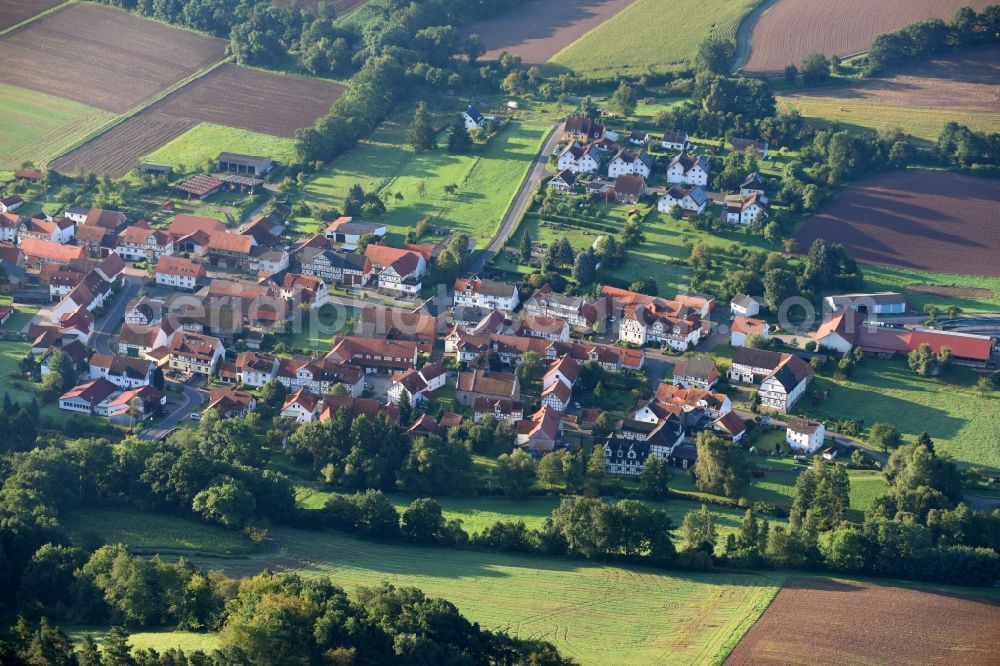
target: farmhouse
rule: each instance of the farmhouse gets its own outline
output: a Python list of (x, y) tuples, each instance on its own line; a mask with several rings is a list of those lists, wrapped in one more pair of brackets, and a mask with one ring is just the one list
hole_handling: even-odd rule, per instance
[(355, 334), (361, 337), (390, 340), (405, 340), (419, 343), (421, 352), (430, 352), (437, 339), (437, 319), (418, 310), (410, 312), (385, 306), (367, 306), (361, 312), (356, 328)]
[(18, 237), (18, 232), (21, 226), (21, 219), (19, 215), (4, 212), (0, 214), (0, 241), (13, 243), (17, 241)]
[[(713, 419), (718, 419), (733, 410), (731, 400), (725, 394), (699, 388), (687, 388), (681, 385), (661, 383), (657, 390), (653, 399), (660, 404), (680, 407), (687, 413), (701, 408)], [(638, 411), (633, 417), (637, 420), (649, 420), (640, 418)]]
[(873, 292), (871, 293), (857, 293), (826, 296), (824, 300), (824, 306), (831, 312), (843, 308), (848, 308), (871, 315), (878, 314), (904, 314), (906, 310), (906, 300), (903, 294), (895, 292)]
[(864, 315), (856, 313), (853, 309), (841, 308), (829, 316), (820, 326), (813, 337), (818, 349), (843, 353), (849, 352), (855, 344), (858, 330), (861, 326)]
[(745, 294), (735, 294), (731, 300), (730, 305), (730, 313), (737, 316), (750, 317), (759, 314), (760, 310), (761, 300)]
[(558, 413), (545, 404), (539, 410), (528, 419), (516, 422), (517, 434), (517, 446), (538, 455), (542, 455), (552, 452), (561, 441), (563, 430), (563, 423)]
[(70, 208), (65, 215), (79, 225), (97, 226), (106, 229), (115, 234), (119, 233), (126, 225), (128, 220), (125, 214), (117, 211), (106, 210), (97, 208)]
[(714, 361), (710, 359), (702, 359), (691, 357), (685, 357), (678, 360), (674, 366), (672, 382), (673, 385), (691, 389), (700, 389), (709, 390), (718, 382), (719, 373)]
[(369, 421), (374, 421), (380, 416), (385, 416), (391, 423), (399, 423), (399, 412), (397, 407), (391, 403), (384, 405), (373, 399), (346, 396), (324, 395), (319, 421), (327, 421), (342, 410), (352, 419), (362, 416), (366, 417)]
[(730, 345), (735, 347), (746, 346), (747, 339), (752, 336), (758, 336), (766, 340), (769, 336), (769, 325), (763, 320), (737, 315), (734, 319), (732, 324)]
[(634, 344), (642, 346), (652, 343), (661, 344), (677, 351), (685, 351), (699, 343), (702, 330), (701, 316), (693, 313), (682, 317), (674, 315), (674, 310), (662, 301), (656, 300), (642, 305), (625, 307), (619, 329), (619, 339)]
[(86, 257), (85, 250), (77, 246), (66, 245), (46, 240), (41, 240), (34, 238), (28, 238), (21, 243), (20, 247), (25, 257), (25, 266), (30, 269), (37, 269), (46, 264), (55, 264), (64, 265), (74, 261), (83, 261)]
[(34, 183), (41, 181), (44, 177), (44, 173), (38, 170), (23, 168), (15, 170), (14, 175), (15, 180), (23, 180)]
[(673, 184), (680, 184), (707, 187), (710, 180), (711, 168), (707, 160), (700, 156), (691, 157), (685, 151), (671, 159), (667, 171), (667, 182)]
[(146, 296), (142, 296), (132, 301), (127, 305), (124, 317), (124, 322), (131, 324), (138, 324), (143, 325), (159, 323), (162, 319), (163, 302), (158, 300), (154, 300)]
[(732, 364), (728, 374), (730, 381), (751, 384), (760, 383), (758, 394), (763, 407), (788, 413), (803, 394), (814, 373), (810, 365), (797, 356), (786, 353), (781, 353), (743, 347), (737, 347), (734, 352)]
[(622, 149), (614, 156), (609, 164), (608, 171), (608, 177), (615, 177), (625, 175), (633, 175), (648, 178), (651, 172), (653, 164), (653, 160), (644, 148), (637, 152), (633, 152)]
[(329, 224), (326, 228), (324, 234), (328, 240), (354, 248), (366, 237), (374, 237), (381, 238), (385, 236), (387, 229), (385, 225), (358, 221), (354, 221), (352, 217), (342, 216)]
[(473, 407), (474, 417), (474, 422), (478, 422), (487, 417), (490, 416), (500, 421), (506, 421), (511, 423), (515, 423), (523, 419), (523, 406), (520, 401), (505, 399), (497, 399), (479, 398), (474, 401)]
[(943, 331), (925, 328), (917, 328), (910, 332), (907, 341), (907, 346), (910, 351), (918, 349), (922, 344), (928, 344), (935, 353), (940, 353), (942, 348), (947, 347), (952, 350), (953, 360), (967, 364), (983, 367), (989, 364), (990, 356), (994, 341), (993, 337), (954, 331)]
[(549, 188), (559, 192), (568, 193), (574, 190), (576, 182), (576, 177), (573, 171), (568, 168), (564, 168), (546, 184)]
[(230, 270), (247, 271), (250, 267), (251, 251), (256, 243), (252, 236), (222, 232), (211, 233), (205, 247), (209, 263), (212, 267)]
[(786, 430), (786, 442), (790, 448), (812, 454), (822, 448), (825, 437), (825, 428), (822, 423), (799, 418), (793, 418), (788, 423)]
[(163, 255), (171, 255), (174, 251), (173, 239), (169, 233), (152, 229), (147, 226), (132, 226), (128, 227), (118, 235), (118, 242), (114, 251), (125, 260), (134, 261), (156, 261)]
[(480, 307), (489, 309), (511, 311), (517, 308), (520, 302), (517, 288), (514, 284), (481, 278), (477, 276), (470, 279), (459, 278), (455, 281), (453, 300), (455, 306), (470, 307)]
[(574, 328), (585, 329), (591, 329), (598, 321), (598, 311), (596, 306), (581, 297), (570, 296), (554, 292), (548, 283), (534, 292), (529, 300), (524, 303), (524, 310), (528, 315), (553, 317), (565, 320)]
[(479, 397), (491, 400), (501, 399), (520, 400), (520, 387), (517, 377), (511, 373), (497, 372), (479, 369), (475, 369), (468, 372), (459, 372), (456, 384), (456, 398), (459, 403), (471, 408)]
[(153, 360), (160, 360), (159, 352), (163, 350), (164, 354), (175, 336), (175, 325), (168, 320), (164, 320), (160, 323), (149, 325), (123, 324), (115, 343), (118, 353), (134, 357), (145, 357), (157, 349), (157, 357)]
[(189, 291), (193, 291), (201, 281), (207, 277), (207, 271), (202, 264), (183, 258), (164, 254), (159, 257), (155, 271), (155, 280), (157, 285), (167, 286)]
[(349, 363), (362, 368), (368, 373), (404, 371), (416, 366), (419, 349), (417, 343), (405, 340), (380, 340), (354, 336), (337, 336), (333, 338), (331, 350), (325, 358), (340, 363)]
[(387, 392), (387, 397), (392, 404), (399, 404), (405, 399), (412, 407), (427, 400), (426, 394), (437, 390), (445, 386), (447, 375), (443, 363), (428, 363), (418, 370), (412, 369), (394, 375), (394, 380)]
[(709, 201), (708, 195), (700, 185), (692, 188), (685, 188), (679, 185), (673, 185), (658, 201), (658, 212), (669, 213), (675, 206), (679, 206), (682, 210), (699, 214), (703, 212)]
[(76, 225), (70, 218), (63, 217), (56, 220), (36, 217), (23, 218), (17, 232), (20, 243), (30, 238), (63, 244), (68, 243), (75, 237)]
[(372, 269), (372, 263), (365, 255), (353, 253), (337, 252), (325, 248), (303, 247), (296, 254), (302, 274), (318, 277), (331, 284), (339, 284), (345, 286), (363, 286), (370, 280)]
[(252, 176), (262, 176), (270, 172), (273, 168), (273, 164), (270, 158), (261, 156), (255, 156), (226, 152), (221, 152), (216, 159), (216, 165), (217, 171), (251, 175)]
[(221, 341), (215, 337), (187, 332), (182, 330), (174, 336), (168, 347), (168, 363), (170, 368), (183, 373), (209, 375), (214, 373), (220, 359), (224, 358), (225, 350)]

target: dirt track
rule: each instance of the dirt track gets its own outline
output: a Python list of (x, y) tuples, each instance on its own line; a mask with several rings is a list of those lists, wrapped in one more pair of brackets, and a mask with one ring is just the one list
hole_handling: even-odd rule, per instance
[(526, 64), (543, 64), (559, 51), (631, 4), (635, 0), (563, 0), (559, 2), (551, 0), (532, 0), (522, 5), (493, 18), (473, 24), (467, 29), (468, 34), (480, 34), (488, 50), (483, 59), (496, 59), (504, 51), (520, 56)]
[(862, 262), (938, 272), (968, 275), (1000, 276), (1000, 218), (996, 215), (1000, 206), (1000, 181), (941, 172), (897, 171), (873, 177), (850, 186), (803, 225), (795, 236), (799, 251), (805, 251), (817, 237), (844, 244), (855, 259)]
[(979, 11), (996, 1), (994, 0), (862, 0), (779, 0), (773, 7), (763, 14), (752, 32), (750, 57), (743, 70), (750, 72), (779, 72), (788, 64), (799, 64), (805, 56), (814, 51), (830, 55), (845, 56), (867, 50), (875, 36), (923, 19), (949, 17), (959, 8), (968, 6)]
[(223, 41), (134, 16), (124, 11), (89, 3), (82, 3), (63, 8), (0, 39), (0, 82), (23, 87), (70, 99), (108, 111), (120, 113), (132, 108), (223, 57), (226, 45)]
[(920, 664), (975, 666), (996, 664), (1000, 648), (1000, 604), (989, 600), (859, 582), (816, 579), (790, 579), (772, 602), (769, 608), (737, 646), (726, 662), (726, 666), (745, 666), (839, 664), (915, 665)]

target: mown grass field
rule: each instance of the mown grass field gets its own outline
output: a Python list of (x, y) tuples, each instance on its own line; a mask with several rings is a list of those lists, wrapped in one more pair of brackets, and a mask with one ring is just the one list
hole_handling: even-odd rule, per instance
[(241, 534), (180, 517), (122, 508), (104, 509), (83, 509), (70, 512), (60, 518), (62, 524), (74, 541), (84, 541), (89, 538), (97, 537), (102, 542), (111, 544), (121, 543), (135, 550), (204, 553), (223, 555), (246, 555), (259, 549)]
[[(907, 300), (911, 309), (922, 312), (925, 305), (934, 304), (941, 306), (955, 305), (967, 312), (997, 312), (1000, 308), (1000, 278), (990, 277), (945, 274), (895, 267), (872, 266), (867, 264), (862, 266), (865, 277), (865, 288), (872, 291), (902, 291), (907, 293)], [(908, 290), (924, 285), (929, 285), (958, 288), (978, 291), (946, 296), (915, 293)]]
[[(220, 647), (220, 642), (217, 633), (202, 633), (183, 631), (165, 631), (143, 631), (131, 633), (129, 637), (129, 643), (133, 650), (148, 649), (154, 649), (161, 653), (170, 649), (178, 649), (190, 653), (199, 650), (207, 654)], [(74, 644), (81, 644), (88, 633), (99, 646), (103, 643), (108, 627), (90, 626), (62, 626), (61, 628)]]
[(26, 161), (41, 163), (57, 155), (104, 123), (113, 118), (114, 114), (74, 101), (12, 85), (0, 83), (0, 96), (4, 101), (0, 116), (0, 168), (16, 168)]
[[(382, 125), (371, 138), (339, 158), (306, 186), (302, 199), (312, 208), (341, 208), (349, 188), (357, 182), (367, 190), (377, 189), (387, 206), (387, 213), (378, 220), (389, 225), (390, 241), (398, 243), (409, 229), (426, 217), (433, 225), (467, 233), (480, 249), (485, 246), (497, 228), (546, 134), (547, 126), (523, 123), (511, 123), (484, 146), (467, 155), (449, 155), (444, 148), (446, 138), (444, 132), (439, 138), (439, 149), (415, 155), (405, 144), (406, 124), (390, 121)], [(316, 220), (296, 220), (297, 232), (314, 232), (318, 227)], [(458, 188), (454, 194), (445, 194), (444, 187), (453, 184)]]
[(195, 171), (202, 172), (206, 162), (213, 161), (219, 153), (225, 151), (247, 154), (268, 156), (274, 161), (287, 164), (294, 160), (294, 140), (242, 129), (209, 123), (200, 123), (180, 136), (151, 153), (143, 157), (141, 161), (178, 168), (184, 166), (183, 171)]
[(657, 0), (637, 0), (628, 7), (553, 56), (549, 64), (571, 69), (587, 77), (612, 79), (624, 75), (631, 76), (680, 70), (690, 65), (701, 41), (711, 35), (732, 39), (741, 19), (758, 4), (760, 0), (678, 0), (668, 3)]
[(781, 95), (777, 99), (779, 108), (789, 111), (798, 110), (804, 118), (821, 127), (835, 127), (858, 130), (888, 130), (899, 128), (917, 138), (930, 142), (935, 141), (944, 125), (951, 120), (978, 131), (991, 132), (1000, 131), (1000, 114), (939, 108), (892, 106), (850, 97), (832, 97), (816, 95), (790, 97)]
[(368, 542), (337, 533), (320, 533), (281, 528), (271, 534), (281, 545), (281, 553), (229, 559), (191, 558), (195, 565), (225, 570), (232, 575), (251, 575), (267, 568), (277, 571), (295, 571), (307, 576), (325, 576), (348, 589), (361, 585), (393, 584), (419, 586), (426, 594), (450, 599), (471, 620), (491, 629), (503, 629), (516, 636), (552, 640), (562, 652), (583, 664), (719, 664), (765, 609), (781, 585), (781, 574), (746, 575), (725, 573), (685, 574), (634, 567), (618, 567), (556, 559)]
[(968, 367), (952, 366), (940, 377), (920, 377), (911, 371), (903, 359), (887, 360), (869, 358), (860, 363), (850, 381), (841, 381), (818, 375), (811, 389), (830, 391), (830, 396), (820, 406), (812, 406), (807, 398), (799, 403), (799, 409), (814, 418), (863, 418), (866, 428), (879, 421), (893, 422), (910, 442), (922, 431), (928, 432), (934, 440), (939, 451), (946, 451), (965, 466), (975, 466), (994, 474), (1000, 471), (1000, 420), (997, 416), (1000, 405), (1000, 395), (994, 394), (984, 397), (972, 387), (978, 374)]

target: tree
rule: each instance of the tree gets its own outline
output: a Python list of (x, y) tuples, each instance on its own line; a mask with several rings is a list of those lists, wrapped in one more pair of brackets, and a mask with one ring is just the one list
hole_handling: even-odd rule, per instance
[(254, 497), (247, 489), (244, 483), (230, 477), (224, 477), (216, 481), (209, 487), (195, 495), (192, 506), (193, 510), (206, 518), (231, 529), (241, 529), (254, 514), (256, 507), (256, 502)]
[(514, 373), (518, 378), (522, 385), (531, 385), (541, 380), (545, 372), (545, 367), (540, 355), (537, 352), (531, 351), (523, 353), (521, 362), (515, 369)]
[(76, 384), (77, 374), (76, 366), (71, 357), (60, 349), (54, 349), (49, 355), (47, 362), (48, 372), (43, 380), (42, 386), (43, 390), (50, 391), (55, 394), (61, 394), (70, 389)]
[(615, 108), (621, 111), (623, 115), (629, 116), (633, 114), (635, 110), (637, 101), (635, 92), (632, 86), (626, 81), (622, 80), (612, 96), (611, 101)]
[(537, 478), (542, 482), (551, 485), (558, 485), (565, 482), (565, 467), (564, 463), (567, 455), (565, 451), (557, 451), (542, 457), (537, 466)]
[(669, 494), (669, 483), (671, 476), (669, 468), (666, 461), (662, 459), (653, 457), (648, 457), (639, 477), (639, 483), (640, 489), (643, 493), (652, 498), (659, 499), (666, 498)]
[(557, 250), (557, 263), (568, 266), (573, 264), (574, 260), (574, 253), (571, 244), (566, 236), (562, 236), (556, 244)]
[(694, 470), (697, 487), (703, 491), (724, 494), (729, 497), (737, 497), (749, 480), (749, 466), (744, 453), (737, 445), (726, 442), (708, 431), (698, 433), (696, 442), (697, 452), (697, 460)]
[(629, 287), (630, 291), (651, 296), (658, 296), (658, 288), (655, 279), (651, 277), (641, 277), (633, 281)]
[(526, 231), (522, 234), (519, 246), (519, 254), (521, 263), (528, 264), (532, 257), (531, 251), (532, 243), (532, 239), (529, 233)]
[(793, 85), (795, 81), (798, 74), (798, 69), (795, 64), (790, 64), (785, 67), (784, 72), (784, 78), (786, 82)]
[(830, 62), (826, 56), (816, 52), (812, 52), (805, 57), (801, 66), (801, 73), (803, 82), (808, 85), (825, 81), (830, 78)]
[(950, 347), (941, 347), (940, 351), (935, 353), (929, 344), (923, 343), (917, 349), (913, 350), (909, 353), (907, 358), (909, 367), (920, 376), (938, 375), (947, 367), (950, 362), (952, 357), (952, 353)]
[(476, 475), (471, 455), (468, 449), (459, 442), (433, 437), (418, 438), (404, 460), (397, 475), (397, 487), (402, 491), (413, 494), (465, 494), (474, 488)]
[(531, 456), (519, 448), (508, 454), (502, 454), (497, 460), (497, 464), (494, 470), (494, 483), (507, 497), (520, 498), (526, 497), (534, 482), (536, 474), (536, 462)]
[(401, 532), (406, 539), (419, 543), (432, 543), (440, 539), (445, 527), (445, 521), (441, 507), (436, 501), (426, 498), (421, 498), (413, 501), (402, 514)]
[(449, 130), (447, 149), (450, 154), (467, 154), (472, 148), (473, 142), (463, 119), (461, 116), (457, 116), (453, 122)]
[[(611, 414), (603, 410), (595, 421), (592, 430), (592, 434), (595, 439), (600, 440), (605, 438), (614, 431), (617, 424), (617, 419)], [(594, 387), (600, 386), (602, 382), (598, 382)]]
[(543, 272), (547, 273), (555, 271), (558, 267), (559, 263), (558, 258), (558, 251), (557, 244), (554, 242), (548, 245), (541, 264), (541, 268)]
[(876, 448), (881, 449), (884, 453), (888, 453), (890, 449), (894, 449), (900, 446), (902, 442), (902, 437), (899, 431), (893, 424), (885, 422), (877, 422), (871, 426), (868, 439), (869, 444)]
[(782, 238), (782, 230), (780, 225), (777, 221), (773, 220), (764, 226), (763, 233), (764, 239), (773, 244), (780, 242)]
[(992, 393), (995, 387), (988, 377), (982, 376), (977, 379), (976, 388), (982, 397), (987, 397)]
[(735, 46), (732, 41), (724, 39), (709, 38), (702, 41), (699, 46), (696, 61), (698, 68), (715, 74), (726, 74), (732, 64), (735, 54)]
[(417, 152), (421, 152), (430, 150), (436, 147), (436, 142), (434, 130), (428, 117), (428, 111), (425, 103), (421, 101), (418, 106), (412, 122), (407, 133), (407, 143)]
[(572, 276), (579, 286), (586, 286), (593, 282), (596, 276), (596, 257), (592, 247), (585, 252), (578, 253), (573, 264)]
[(714, 553), (718, 534), (716, 526), (715, 516), (703, 503), (698, 511), (690, 511), (685, 514), (682, 526), (682, 534), (689, 550), (701, 550), (710, 554)]
[(607, 479), (604, 450), (601, 445), (595, 445), (587, 461), (586, 474), (587, 478), (586, 485), (588, 492), (593, 495), (599, 495), (603, 485)]
[(908, 141), (902, 140), (894, 143), (891, 148), (888, 155), (890, 163), (897, 168), (903, 168), (913, 159), (914, 151), (913, 147)]
[(795, 274), (788, 269), (778, 268), (766, 272), (763, 277), (764, 297), (768, 306), (773, 312), (777, 312), (783, 302), (799, 293)]
[(486, 53), (486, 47), (480, 36), (476, 34), (471, 34), (465, 39), (464, 52), (469, 61), (470, 65), (475, 65), (477, 59)]

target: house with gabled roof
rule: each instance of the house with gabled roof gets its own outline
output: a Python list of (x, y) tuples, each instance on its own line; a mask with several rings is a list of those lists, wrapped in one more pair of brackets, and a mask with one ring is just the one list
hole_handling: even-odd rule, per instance
[(355, 221), (351, 216), (341, 216), (329, 224), (325, 229), (324, 236), (329, 240), (340, 244), (354, 247), (358, 245), (363, 238), (370, 237), (383, 238), (387, 232), (387, 227), (383, 224)]
[(614, 186), (615, 200), (619, 203), (625, 203), (636, 204), (646, 193), (646, 186), (645, 179), (639, 175), (626, 174), (615, 177)]
[(500, 421), (506, 421), (511, 423), (515, 423), (523, 419), (523, 404), (518, 400), (502, 398), (492, 398), (480, 397), (473, 402), (474, 422), (478, 422), (487, 417), (492, 417)]
[(447, 374), (442, 363), (427, 363), (419, 369), (411, 369), (404, 372), (398, 372), (393, 377), (393, 382), (388, 389), (387, 394), (389, 401), (394, 404), (399, 404), (405, 400), (415, 407), (420, 403), (426, 401), (429, 394), (445, 386)]
[(769, 154), (768, 147), (768, 142), (759, 140), (740, 138), (733, 138), (730, 145), (733, 152), (740, 154), (744, 153), (749, 149), (753, 150), (762, 158), (766, 160)]
[(51, 263), (60, 264), (67, 264), (74, 260), (81, 261), (86, 259), (86, 253), (84, 249), (78, 246), (62, 244), (48, 240), (42, 240), (35, 238), (26, 238), (20, 243), (20, 247), (25, 256), (26, 267), (30, 269), (38, 269), (43, 265)]
[(762, 320), (738, 315), (734, 319), (731, 328), (731, 336), (730, 345), (735, 347), (738, 346), (745, 346), (748, 338), (752, 336), (757, 336), (767, 340), (769, 336), (770, 327), (768, 323)]
[(659, 212), (669, 213), (675, 206), (679, 206), (682, 210), (698, 214), (704, 211), (709, 202), (708, 193), (700, 186), (686, 188), (679, 185), (674, 185), (668, 189), (658, 201), (657, 208)]
[(567, 171), (574, 174), (580, 173), (587, 174), (597, 173), (604, 158), (604, 151), (594, 146), (585, 146), (575, 143), (571, 143), (557, 157), (556, 163), (560, 171)]
[(135, 225), (128, 227), (118, 235), (118, 240), (114, 252), (127, 261), (157, 261), (161, 255), (172, 255), (174, 251), (174, 237), (166, 231), (150, 229), (148, 225), (143, 226)]
[(543, 406), (529, 418), (517, 422), (517, 446), (537, 455), (543, 455), (552, 452), (561, 441), (564, 427), (559, 413), (547, 405)]
[(475, 276), (471, 278), (457, 278), (454, 284), (453, 302), (456, 307), (478, 307), (495, 310), (513, 311), (520, 303), (518, 290), (516, 284), (482, 278)]
[(535, 291), (523, 306), (525, 313), (535, 316), (553, 317), (567, 321), (573, 327), (579, 329), (591, 329), (599, 320), (598, 308), (583, 297), (571, 296), (556, 292), (547, 284)]
[(334, 337), (331, 350), (325, 358), (340, 363), (347, 363), (363, 368), (366, 373), (391, 373), (397, 371), (404, 371), (416, 366), (419, 350), (417, 342), (402, 340), (373, 339), (357, 336), (345, 336), (339, 335)]
[(605, 126), (590, 118), (572, 115), (565, 120), (562, 130), (562, 141), (580, 141), (586, 143), (597, 140), (604, 136), (605, 130)]
[(192, 333), (181, 329), (173, 338), (168, 348), (168, 363), (170, 368), (184, 373), (210, 375), (214, 374), (219, 362), (225, 355), (225, 349), (221, 341), (216, 337)]
[(684, 357), (679, 359), (674, 366), (672, 384), (686, 388), (710, 390), (718, 382), (720, 375), (713, 359), (705, 359), (693, 357)]
[(645, 179), (649, 178), (653, 165), (653, 159), (644, 148), (637, 151), (633, 151), (622, 149), (610, 160), (608, 167), (608, 176), (612, 178), (625, 175), (630, 175), (639, 176)]
[(477, 398), (520, 400), (520, 384), (515, 374), (479, 369), (474, 369), (467, 372), (459, 372), (456, 384), (456, 398), (459, 404), (471, 407)]
[(754, 193), (747, 197), (740, 195), (726, 195), (724, 203), (723, 212), (724, 220), (728, 223), (746, 226), (752, 224), (760, 219), (766, 220), (769, 216), (769, 207), (764, 198), (759, 194)]
[(567, 168), (562, 170), (555, 176), (548, 181), (547, 187), (558, 192), (566, 193), (574, 191), (576, 183), (576, 177), (573, 171)]
[(203, 264), (181, 257), (177, 257), (164, 254), (158, 258), (155, 270), (155, 280), (157, 285), (166, 286), (188, 291), (194, 291), (203, 280), (207, 279), (207, 271)]
[(730, 381), (751, 384), (759, 384), (757, 395), (763, 408), (771, 409), (788, 413), (802, 396), (814, 375), (812, 367), (801, 358), (792, 354), (742, 347), (737, 347), (734, 352), (731, 366), (728, 374)]
[(682, 152), (671, 160), (668, 166), (666, 178), (668, 183), (707, 187), (711, 176), (711, 168), (710, 161), (702, 156), (690, 156), (687, 152)]
[(661, 147), (668, 150), (683, 151), (687, 149), (689, 136), (686, 131), (679, 130), (665, 130), (660, 140)]
[(90, 379), (104, 378), (123, 390), (131, 389), (152, 384), (157, 365), (149, 360), (126, 356), (94, 353), (89, 360), (89, 373)]
[(351, 420), (360, 417), (364, 417), (370, 421), (375, 421), (380, 415), (384, 415), (391, 423), (399, 423), (399, 411), (397, 406), (391, 403), (383, 405), (378, 400), (351, 396), (327, 395), (323, 397), (319, 418), (320, 421), (326, 421), (336, 416), (342, 409)]
[(338, 284), (344, 286), (363, 286), (369, 282), (373, 269), (372, 262), (365, 255), (351, 252), (337, 252), (326, 247), (308, 246), (297, 250), (295, 256), (302, 274), (320, 277), (329, 284)]
[(58, 401), (59, 408), (64, 410), (87, 414), (95, 414), (100, 412), (99, 406), (113, 396), (119, 392), (119, 388), (104, 378), (98, 378), (78, 385), (61, 395)]
[(487, 119), (477, 108), (470, 104), (462, 114), (462, 118), (466, 129), (469, 131), (482, 128)]
[(320, 399), (315, 396), (305, 388), (302, 388), (287, 397), (280, 412), (280, 418), (289, 419), (298, 424), (302, 424), (312, 422), (319, 416), (321, 403)]

